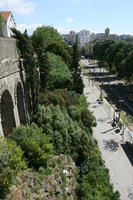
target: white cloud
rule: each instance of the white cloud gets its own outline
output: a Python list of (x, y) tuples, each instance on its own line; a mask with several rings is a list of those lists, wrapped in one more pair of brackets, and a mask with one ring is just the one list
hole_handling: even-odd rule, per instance
[(43, 26), (42, 24), (27, 24), (29, 25), (25, 24), (18, 24), (17, 27), (17, 29), (21, 31), (22, 32), (24, 32), (26, 29), (28, 32), (28, 34), (32, 34), (33, 31), (37, 28)]
[(4, 10), (10, 10), (16, 13), (24, 15), (28, 15), (32, 13), (35, 9), (36, 5), (35, 3), (27, 1), (28, 0), (0, 0), (0, 8)]
[[(44, 25), (43, 24), (18, 24), (17, 27), (17, 29), (21, 31), (22, 32), (24, 32), (26, 30), (29, 32), (27, 33), (31, 35), (33, 32), (33, 31), (37, 30), (35, 29)], [(53, 26), (56, 30), (57, 28), (57, 31), (61, 34), (68, 34), (71, 30), (72, 29), (68, 29), (63, 27), (57, 27)], [(78, 32), (80, 30), (75, 30), (75, 32)]]
[(69, 17), (64, 20), (67, 22), (72, 23), (73, 21), (73, 19)]
[(66, 34), (70, 32), (72, 30), (61, 27), (55, 27), (58, 31), (58, 32), (62, 34)]
[[(69, 29), (62, 27), (53, 27), (57, 29), (60, 34), (67, 34), (71, 31), (73, 30), (71, 29)], [(72, 31), (78, 32), (79, 32), (79, 30), (75, 30)]]

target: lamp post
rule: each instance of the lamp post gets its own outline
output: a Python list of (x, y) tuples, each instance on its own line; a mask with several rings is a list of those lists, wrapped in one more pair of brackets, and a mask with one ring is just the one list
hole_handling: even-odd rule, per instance
[(119, 119), (120, 121), (121, 110), (122, 106), (122, 102), (124, 102), (124, 100), (120, 99), (119, 102)]
[(100, 100), (102, 104), (103, 102), (103, 90), (102, 89), (103, 85), (103, 81), (102, 81), (100, 94)]

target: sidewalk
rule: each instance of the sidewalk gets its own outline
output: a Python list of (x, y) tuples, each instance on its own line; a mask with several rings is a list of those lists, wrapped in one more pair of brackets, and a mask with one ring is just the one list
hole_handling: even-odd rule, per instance
[(112, 127), (111, 123), (113, 118), (113, 109), (105, 99), (104, 100), (102, 105), (97, 102), (98, 98), (99, 100), (100, 93), (98, 89), (94, 83), (92, 82), (89, 84), (87, 76), (84, 76), (83, 79), (85, 87), (84, 89), (84, 93), (87, 98), (87, 100), (90, 104), (89, 109), (94, 112), (93, 113), (96, 118), (97, 122), (97, 127), (94, 128), (93, 133), (94, 131), (94, 136), (98, 142), (99, 147), (102, 154), (102, 157), (105, 162), (106, 167), (109, 169), (111, 183), (113, 184), (114, 188), (114, 190), (118, 190), (120, 192), (121, 196), (121, 200), (133, 200), (133, 169), (132, 165), (124, 151), (121, 144), (122, 138), (121, 134), (115, 132), (117, 128), (113, 127)]

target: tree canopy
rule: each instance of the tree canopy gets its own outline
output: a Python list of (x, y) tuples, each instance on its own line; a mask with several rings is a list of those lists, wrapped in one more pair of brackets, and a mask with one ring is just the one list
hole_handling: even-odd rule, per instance
[(63, 39), (61, 35), (57, 32), (57, 30), (52, 27), (48, 26), (44, 26), (37, 28), (33, 33), (31, 39), (32, 37), (32, 41), (35, 51), (39, 57), (40, 52), (42, 52), (43, 51), (44, 53), (48, 45), (52, 42), (59, 41), (57, 42), (63, 41)]

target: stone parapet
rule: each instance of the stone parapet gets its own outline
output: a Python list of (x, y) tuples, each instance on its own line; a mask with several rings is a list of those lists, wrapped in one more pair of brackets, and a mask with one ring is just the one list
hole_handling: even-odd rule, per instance
[(19, 67), (19, 60), (17, 59), (7, 59), (0, 61), (0, 79), (4, 77), (8, 76), (19, 71), (20, 70)]
[(8, 58), (15, 59), (16, 57), (16, 60), (19, 56), (17, 51), (16, 40), (12, 38), (0, 38), (0, 51), (1, 49), (0, 54), (0, 60), (3, 60)]

